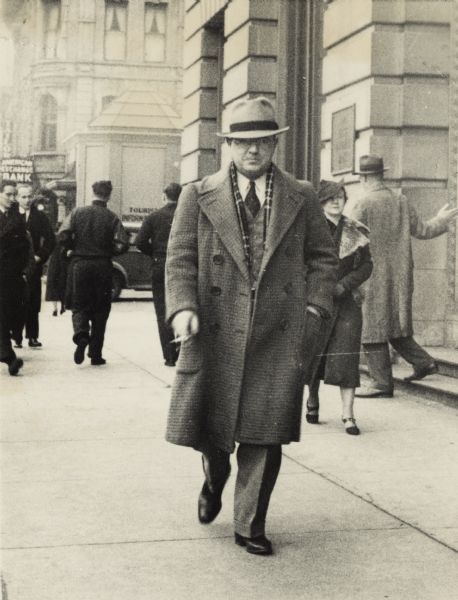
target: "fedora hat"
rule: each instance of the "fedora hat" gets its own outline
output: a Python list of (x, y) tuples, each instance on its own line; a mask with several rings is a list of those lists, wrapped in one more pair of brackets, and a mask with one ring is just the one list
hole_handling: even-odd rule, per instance
[(379, 156), (374, 154), (364, 155), (360, 157), (359, 166), (359, 171), (354, 171), (354, 174), (358, 174), (360, 175), (380, 173), (390, 169), (384, 168), (383, 158)]
[(243, 100), (234, 105), (230, 114), (229, 125), (229, 131), (217, 133), (218, 136), (233, 139), (247, 139), (269, 137), (288, 131), (289, 127), (280, 128), (275, 119), (275, 112), (272, 104), (266, 97), (258, 97), (256, 98)]

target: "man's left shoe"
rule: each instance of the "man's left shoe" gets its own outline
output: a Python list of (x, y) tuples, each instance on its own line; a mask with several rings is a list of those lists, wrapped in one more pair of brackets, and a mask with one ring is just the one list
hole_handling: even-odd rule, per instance
[(165, 360), (164, 365), (168, 367), (175, 367), (176, 365), (175, 361), (171, 360)]
[(412, 375), (404, 378), (404, 381), (408, 382), (418, 380), (420, 380), (429, 375), (434, 374), (438, 372), (438, 364), (434, 361), (429, 364), (422, 367), (414, 367), (414, 371)]
[(371, 398), (383, 397), (388, 398), (393, 398), (393, 390), (388, 390), (369, 387), (362, 386), (356, 389), (355, 394), (356, 397)]
[(20, 358), (14, 357), (8, 364), (8, 370), (10, 375), (12, 376), (16, 376), (23, 365), (24, 364), (22, 359)]
[(86, 347), (88, 346), (89, 342), (90, 341), (86, 338), (81, 338), (78, 342), (76, 349), (74, 353), (74, 360), (75, 364), (82, 364), (84, 360)]
[(263, 535), (251, 538), (245, 537), (235, 532), (235, 543), (240, 546), (245, 547), (247, 552), (252, 554), (265, 556), (273, 554), (273, 549), (270, 540)]
[(35, 348), (42, 347), (42, 344), (38, 339), (34, 338), (30, 338), (28, 343), (29, 347)]
[(107, 360), (101, 357), (97, 357), (95, 358), (91, 358), (91, 365), (94, 366), (101, 365), (105, 365)]
[(219, 513), (222, 507), (222, 503), (221, 499), (222, 493), (222, 488), (220, 492), (211, 492), (206, 481), (205, 481), (198, 499), (198, 518), (201, 524), (210, 524)]

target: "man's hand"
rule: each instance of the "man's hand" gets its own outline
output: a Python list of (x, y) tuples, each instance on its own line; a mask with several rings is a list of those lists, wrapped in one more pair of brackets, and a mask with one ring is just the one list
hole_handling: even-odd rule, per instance
[(175, 335), (176, 341), (182, 342), (192, 336), (197, 334), (199, 330), (199, 320), (197, 315), (194, 311), (188, 310), (182, 310), (175, 315), (172, 321), (172, 325)]
[(449, 222), (458, 217), (458, 207), (454, 207), (450, 208), (450, 204), (447, 203), (439, 210), (436, 216), (445, 222)]
[(34, 256), (35, 263), (37, 263), (41, 262), (41, 258), (39, 256), (35, 255)]

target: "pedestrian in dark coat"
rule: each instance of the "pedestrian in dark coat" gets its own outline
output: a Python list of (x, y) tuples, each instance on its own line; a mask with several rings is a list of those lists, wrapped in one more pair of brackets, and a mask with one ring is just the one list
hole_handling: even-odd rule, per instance
[(166, 366), (174, 366), (178, 357), (178, 345), (173, 342), (173, 330), (166, 321), (165, 314), (165, 267), (167, 248), (172, 223), (181, 189), (179, 183), (171, 183), (164, 188), (163, 197), (165, 204), (162, 208), (154, 211), (145, 218), (136, 239), (136, 245), (141, 252), (152, 258), (152, 290), (160, 340)]
[(25, 336), (28, 340), (29, 347), (38, 348), (43, 344), (38, 340), (39, 334), (39, 314), (41, 307), (41, 280), (43, 273), (43, 268), (55, 246), (55, 235), (50, 222), (43, 209), (41, 202), (45, 199), (41, 196), (33, 197), (31, 186), (21, 185), (18, 189), (18, 200), (21, 214), (22, 214), (31, 237), (34, 259), (27, 279), (28, 291), (28, 298), (25, 317)]
[(315, 373), (309, 385), (309, 396), (307, 402), (307, 421), (314, 424), (318, 423), (319, 405), (319, 387), (321, 378), (327, 384), (339, 386), (342, 400), (342, 419), (347, 433), (357, 436), (360, 432), (355, 420), (353, 409), (355, 388), (359, 385), (359, 357), (361, 341), (362, 318), (360, 286), (369, 278), (372, 271), (372, 263), (369, 248), (368, 230), (366, 226), (343, 215), (343, 212), (347, 198), (343, 183), (331, 181), (321, 181), (318, 193), (339, 257), (338, 281), (335, 290), (335, 303), (332, 317), (323, 329), (320, 345), (321, 351)]
[(437, 366), (433, 358), (413, 339), (412, 312), (413, 280), (413, 266), (411, 236), (421, 239), (430, 239), (446, 233), (449, 223), (458, 216), (458, 208), (450, 208), (446, 205), (431, 219), (425, 222), (420, 219), (415, 210), (403, 195), (396, 195), (383, 182), (385, 168), (381, 157), (374, 155), (361, 156), (359, 174), (362, 181), (364, 194), (355, 205), (351, 216), (366, 225), (370, 229), (372, 258), (374, 265), (374, 271), (366, 287), (363, 308), (363, 325), (362, 340), (372, 384), (356, 390), (356, 395), (361, 397), (392, 396), (394, 388), (388, 343), (406, 360), (413, 365), (414, 371), (406, 380), (420, 379), (437, 371)]
[(102, 353), (106, 325), (111, 308), (112, 270), (111, 257), (128, 251), (128, 235), (117, 215), (106, 207), (111, 195), (112, 187), (111, 181), (97, 181), (92, 186), (95, 198), (90, 206), (86, 206), (73, 210), (64, 221), (58, 233), (58, 239), (65, 249), (72, 252), (67, 281), (67, 304), (72, 310), (72, 318), (74, 333), (73, 340), (77, 347), (74, 354), (74, 362), (79, 365), (84, 361), (85, 351), (88, 345), (92, 365), (102, 365), (106, 363)]
[(0, 188), (0, 361), (7, 364), (10, 375), (17, 375), (23, 364), (22, 359), (17, 357), (12, 347), (11, 338), (17, 329), (18, 315), (22, 316), (25, 299), (25, 273), (31, 258), (31, 242), (23, 218), (19, 215), (18, 206), (15, 200), (16, 196), (16, 185), (3, 181)]
[(198, 517), (203, 524), (213, 521), (221, 507), (221, 495), (230, 470), (229, 457), (237, 443), (238, 474), (236, 484), (234, 510), (235, 542), (255, 554), (272, 554), (272, 545), (265, 535), (265, 522), (269, 501), (281, 464), (281, 445), (299, 440), (303, 383), (310, 356), (306, 356), (305, 348), (313, 349), (322, 318), (332, 313), (332, 297), (336, 281), (337, 258), (325, 219), (310, 183), (301, 183), (272, 164), (278, 134), (288, 130), (277, 125), (271, 103), (264, 97), (237, 102), (231, 113), (230, 131), (222, 134), (227, 139), (232, 160), (229, 166), (197, 183), (187, 186), (180, 197), (169, 242), (166, 267), (167, 314), (177, 337), (182, 340), (168, 421), (167, 439), (173, 443), (192, 446), (202, 452), (205, 481), (198, 500)]
[(48, 264), (46, 282), (46, 300), (54, 303), (52, 315), (58, 316), (58, 301), (60, 304), (60, 314), (65, 313), (65, 302), (67, 279), (68, 264), (69, 260), (67, 256), (67, 251), (59, 244), (57, 244), (50, 257)]

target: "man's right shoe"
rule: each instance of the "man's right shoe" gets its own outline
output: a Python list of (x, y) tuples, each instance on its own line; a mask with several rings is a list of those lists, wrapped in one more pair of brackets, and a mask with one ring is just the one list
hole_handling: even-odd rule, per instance
[(87, 338), (82, 338), (84, 339), (79, 340), (76, 349), (74, 353), (74, 362), (79, 365), (80, 363), (81, 365), (84, 360), (85, 356), (85, 351), (89, 341)]
[(384, 397), (389, 398), (393, 398), (393, 390), (386, 390), (370, 387), (360, 387), (355, 390), (355, 396), (359, 397), (368, 398)]
[(91, 364), (92, 366), (105, 365), (107, 360), (101, 357), (94, 357), (96, 358), (91, 357)]
[(8, 370), (10, 375), (12, 376), (16, 376), (23, 365), (24, 364), (22, 359), (16, 357), (10, 361), (8, 364)]
[(414, 367), (414, 371), (413, 374), (404, 378), (404, 381), (409, 382), (413, 381), (420, 380), (429, 375), (436, 374), (438, 371), (438, 364), (434, 361), (427, 365), (420, 367)]
[(221, 499), (222, 491), (218, 492), (211, 492), (206, 481), (205, 481), (198, 499), (198, 518), (201, 524), (209, 524), (214, 520), (219, 513), (222, 507), (222, 503)]
[(265, 556), (273, 554), (273, 549), (270, 540), (263, 535), (251, 538), (245, 537), (235, 532), (235, 543), (240, 546), (245, 547), (247, 552), (252, 554)]

